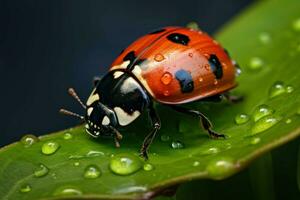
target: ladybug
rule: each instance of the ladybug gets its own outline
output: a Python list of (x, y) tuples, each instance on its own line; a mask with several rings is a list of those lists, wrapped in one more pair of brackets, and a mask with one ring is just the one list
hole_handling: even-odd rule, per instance
[(121, 52), (121, 53), (113, 62), (107, 74), (103, 78), (94, 80), (95, 86), (85, 105), (79, 98), (74, 89), (70, 88), (69, 92), (82, 106), (86, 111), (85, 117), (64, 109), (59, 110), (62, 113), (75, 116), (81, 118), (86, 122), (85, 128), (87, 133), (96, 138), (100, 136), (113, 136), (116, 147), (119, 147), (122, 136), (119, 129), (127, 126), (135, 121), (143, 112), (147, 111), (152, 124), (152, 130), (145, 138), (141, 148), (140, 153), (146, 160), (148, 157), (148, 150), (157, 133), (161, 126), (160, 120), (153, 106), (154, 101), (155, 102), (168, 106), (176, 111), (192, 115), (199, 118), (203, 127), (212, 138), (225, 138), (225, 135), (215, 132), (212, 128), (212, 124), (204, 114), (197, 110), (187, 109), (181, 105), (200, 100), (211, 100), (225, 98), (231, 101), (239, 99), (229, 95), (227, 92), (236, 86), (235, 77), (239, 69), (235, 62), (231, 59), (226, 51), (212, 38), (207, 34), (198, 30), (182, 27), (166, 27), (150, 33), (138, 39)]

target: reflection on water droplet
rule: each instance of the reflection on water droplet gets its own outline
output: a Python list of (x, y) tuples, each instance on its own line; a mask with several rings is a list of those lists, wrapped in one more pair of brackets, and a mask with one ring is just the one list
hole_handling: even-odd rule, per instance
[(256, 108), (254, 111), (253, 115), (254, 121), (257, 121), (262, 118), (268, 115), (270, 115), (274, 113), (274, 110), (269, 107), (268, 105), (263, 104), (261, 105), (260, 105), (257, 107)]
[(289, 118), (287, 119), (286, 119), (285, 123), (288, 124), (289, 124), (293, 121)]
[(200, 162), (198, 161), (194, 161), (193, 164), (194, 168), (195, 167), (200, 165)]
[(295, 31), (300, 31), (300, 18), (299, 18), (295, 20), (294, 19), (292, 26)]
[(168, 72), (166, 72), (162, 75), (161, 79), (160, 79), (163, 84), (166, 85), (170, 84), (173, 78), (172, 79), (172, 74)]
[(292, 93), (294, 90), (293, 86), (288, 85), (287, 87), (286, 85), (286, 92), (288, 93)]
[(236, 115), (235, 119), (235, 123), (238, 125), (244, 124), (245, 123), (249, 121), (250, 117), (246, 114), (243, 113), (241, 114)]
[(252, 128), (251, 131), (252, 135), (254, 135), (264, 131), (270, 128), (276, 124), (281, 120), (281, 117), (273, 115), (268, 115), (260, 119), (256, 122), (255, 123)]
[(74, 162), (73, 166), (74, 165), (75, 166), (79, 166), (81, 164), (78, 162)]
[(174, 141), (171, 143), (171, 147), (174, 149), (180, 149), (184, 148), (184, 144), (181, 142), (177, 140), (178, 141)]
[(60, 146), (57, 142), (53, 141), (49, 141), (45, 142), (42, 146), (42, 153), (46, 155), (50, 155), (55, 153), (59, 148)]
[(116, 155), (110, 159), (110, 167), (111, 171), (118, 175), (128, 175), (132, 174), (137, 171), (141, 169), (142, 165), (140, 158), (134, 155), (128, 154), (118, 154), (120, 155)]
[(27, 193), (31, 191), (31, 186), (29, 184), (25, 184), (21, 186), (19, 191), (22, 193)]
[(63, 187), (56, 189), (54, 193), (52, 194), (55, 196), (59, 196), (63, 195), (61, 196), (74, 195), (82, 195), (82, 193), (78, 188), (71, 186), (67, 186)]
[(259, 34), (259, 39), (261, 43), (265, 44), (269, 44), (271, 42), (271, 38), (270, 34), (266, 32), (263, 32)]
[(161, 141), (166, 142), (170, 140), (170, 136), (165, 134), (161, 135), (160, 139), (161, 137)]
[(278, 81), (274, 83), (269, 90), (269, 97), (272, 98), (273, 98), (280, 95), (284, 94), (286, 91), (286, 87), (285, 89), (284, 84), (282, 81)]
[(45, 165), (41, 164), (40, 164), (38, 168), (34, 171), (34, 176), (36, 177), (40, 177), (44, 176), (48, 174), (49, 170)]
[(73, 137), (73, 135), (72, 134), (67, 132), (66, 134), (65, 132), (63, 138), (66, 140), (72, 139)]
[(38, 142), (38, 138), (35, 136), (31, 134), (30, 134), (23, 136), (20, 141), (21, 141), (21, 142), (24, 146), (25, 147), (29, 147), (33, 145), (34, 143)]
[(94, 157), (102, 156), (106, 155), (102, 152), (100, 151), (96, 151), (93, 150), (89, 151), (86, 155), (86, 157)]
[(151, 171), (155, 168), (154, 167), (152, 164), (148, 163), (145, 163), (147, 164), (144, 164), (143, 169), (146, 171)]
[(261, 139), (262, 138), (256, 137), (255, 137), (250, 140), (250, 144), (254, 145), (260, 143)]
[(203, 82), (203, 78), (201, 76), (199, 79), (199, 82)]
[(159, 53), (155, 55), (154, 58), (155, 61), (160, 62), (164, 60), (165, 59), (163, 55)]
[(98, 178), (101, 174), (101, 172), (99, 168), (95, 165), (91, 165), (87, 166), (84, 173), (84, 177), (90, 179)]
[(215, 154), (220, 152), (220, 149), (215, 147), (210, 147), (212, 148), (208, 148), (208, 149), (203, 151), (204, 154)]
[(215, 159), (209, 162), (209, 163), (206, 168), (207, 171), (209, 175), (210, 176), (215, 179), (220, 179), (228, 176), (232, 174), (235, 170), (235, 165), (233, 159), (228, 157), (224, 157), (224, 158)]
[(258, 57), (254, 57), (250, 59), (250, 61), (249, 65), (250, 69), (254, 70), (261, 69), (264, 63), (262, 59)]

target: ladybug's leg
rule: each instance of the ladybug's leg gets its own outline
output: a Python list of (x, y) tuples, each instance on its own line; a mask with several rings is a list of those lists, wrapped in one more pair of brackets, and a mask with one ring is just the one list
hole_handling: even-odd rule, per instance
[(148, 150), (151, 144), (154, 139), (156, 134), (160, 128), (161, 127), (161, 123), (159, 118), (155, 110), (152, 105), (149, 108), (149, 114), (151, 121), (153, 129), (152, 130), (145, 138), (143, 142), (143, 144), (140, 151), (140, 155), (146, 160), (148, 159)]
[(94, 86), (98, 86), (97, 85), (101, 79), (100, 77), (95, 77), (94, 76), (93, 81)]
[(121, 134), (118, 130), (111, 126), (109, 126), (109, 127), (114, 134), (114, 137), (115, 145), (118, 149), (120, 146), (120, 140), (121, 140), (123, 136)]
[(237, 103), (242, 101), (243, 100), (243, 96), (238, 96), (232, 95), (229, 93), (224, 93), (223, 96), (225, 99), (231, 103)]
[(225, 135), (216, 132), (211, 129), (212, 128), (212, 124), (209, 120), (204, 114), (199, 111), (195, 110), (191, 110), (186, 108), (173, 105), (170, 105), (170, 107), (179, 112), (193, 115), (199, 117), (203, 128), (205, 129), (212, 138), (225, 138)]

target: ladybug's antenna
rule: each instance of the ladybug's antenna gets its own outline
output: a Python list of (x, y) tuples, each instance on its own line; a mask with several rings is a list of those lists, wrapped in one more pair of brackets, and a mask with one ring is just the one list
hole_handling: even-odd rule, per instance
[(84, 117), (78, 114), (65, 109), (61, 109), (58, 111), (62, 114), (71, 116), (79, 118), (83, 120), (84, 120)]
[(77, 102), (79, 102), (81, 106), (85, 109), (86, 109), (86, 107), (81, 100), (73, 88), (69, 88), (68, 91), (69, 95), (73, 97)]

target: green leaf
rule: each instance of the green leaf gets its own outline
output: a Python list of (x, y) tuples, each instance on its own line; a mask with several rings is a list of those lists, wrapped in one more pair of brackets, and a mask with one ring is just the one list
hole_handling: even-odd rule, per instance
[(189, 106), (204, 111), (214, 124), (214, 129), (227, 135), (229, 139), (221, 140), (209, 139), (205, 132), (201, 128), (197, 119), (177, 113), (160, 105), (156, 106), (162, 118), (162, 129), (151, 147), (150, 160), (146, 163), (138, 157), (138, 151), (145, 136), (150, 129), (149, 125), (145, 125), (145, 119), (141, 119), (134, 125), (122, 133), (124, 137), (121, 143), (121, 148), (115, 148), (112, 139), (101, 138), (97, 140), (89, 137), (81, 126), (37, 138), (30, 136), (25, 136), (21, 141), (5, 147), (0, 150), (0, 198), (5, 199), (33, 199), (50, 198), (57, 199), (61, 198), (128, 199), (149, 198), (164, 192), (166, 188), (194, 179), (223, 179), (238, 172), (247, 166), (256, 158), (262, 154), (299, 136), (300, 132), (299, 64), (300, 60), (300, 1), (296, 0), (281, 1), (262, 1), (252, 6), (235, 20), (229, 24), (217, 36), (218, 40), (227, 48), (243, 69), (242, 75), (238, 78), (239, 86), (234, 90), (235, 94), (243, 95), (246, 99), (239, 104), (219, 103), (195, 103)]

